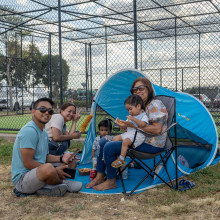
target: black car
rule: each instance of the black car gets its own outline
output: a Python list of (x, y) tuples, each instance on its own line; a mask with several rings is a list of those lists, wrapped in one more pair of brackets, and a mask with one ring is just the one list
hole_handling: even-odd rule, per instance
[(217, 94), (217, 95), (214, 100), (213, 103), (213, 107), (216, 108), (220, 107), (220, 94)]

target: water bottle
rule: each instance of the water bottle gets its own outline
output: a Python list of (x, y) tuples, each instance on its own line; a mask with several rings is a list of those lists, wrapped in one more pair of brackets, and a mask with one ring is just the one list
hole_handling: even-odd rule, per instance
[[(127, 179), (128, 177), (128, 166), (122, 173), (122, 179)], [(124, 169), (125, 165), (124, 166), (123, 164), (122, 169)]]
[(93, 157), (92, 160), (92, 165), (93, 169), (95, 169), (96, 171), (97, 161), (97, 157)]

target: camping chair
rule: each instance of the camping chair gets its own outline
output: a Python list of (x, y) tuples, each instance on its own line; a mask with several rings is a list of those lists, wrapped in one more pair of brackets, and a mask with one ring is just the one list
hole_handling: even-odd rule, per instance
[[(168, 186), (173, 189), (178, 189), (178, 185), (177, 180), (178, 182), (177, 167), (177, 151), (176, 128), (176, 105), (175, 98), (161, 95), (162, 96), (156, 96), (155, 99), (161, 100), (165, 106), (167, 110), (168, 114), (167, 129), (160, 134), (159, 135), (161, 135), (167, 132), (167, 139), (164, 147), (164, 151), (155, 154), (142, 152), (136, 150), (132, 148), (129, 148), (127, 152), (127, 157), (128, 155), (131, 159), (130, 161), (121, 171), (120, 167), (118, 170), (120, 178), (122, 183), (123, 189), (123, 193), (129, 196), (130, 195), (150, 176), (153, 178), (154, 176), (155, 175)], [(146, 171), (146, 176), (135, 186), (133, 190), (128, 193), (126, 193), (125, 185), (122, 176), (122, 172), (128, 167), (129, 167), (132, 162), (135, 162), (139, 167)], [(173, 151), (175, 151), (175, 161), (176, 181), (176, 185), (173, 185), (172, 181), (169, 174), (166, 164)], [(165, 181), (160, 175), (159, 177), (159, 173), (155, 172), (156, 168), (162, 163), (163, 166), (169, 179), (169, 182)], [(137, 128), (136, 131), (133, 143), (134, 143), (136, 136), (137, 132), (141, 132), (143, 134), (147, 137), (152, 137), (159, 136), (147, 133), (142, 130)], [(174, 145), (171, 141), (169, 137), (169, 131), (173, 126), (174, 128)], [(154, 159), (154, 164), (152, 168), (143, 161), (148, 159)], [(160, 156), (160, 160), (156, 163), (155, 157)]]

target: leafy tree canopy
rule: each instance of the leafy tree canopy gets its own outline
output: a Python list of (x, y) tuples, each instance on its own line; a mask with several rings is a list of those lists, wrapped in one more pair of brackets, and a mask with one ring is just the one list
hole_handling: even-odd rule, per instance
[[(54, 97), (58, 97), (60, 89), (60, 78), (59, 59), (59, 55), (52, 55), (51, 58), (51, 81), (53, 90), (52, 92)], [(42, 68), (41, 75), (42, 83), (46, 85), (48, 85), (48, 81), (49, 77), (48, 72), (48, 62), (49, 58), (48, 55), (44, 55), (42, 59)], [(63, 87), (62, 85), (63, 91), (66, 91), (68, 88), (68, 78), (70, 70), (70, 69), (66, 61), (67, 60), (62, 59), (62, 76)]]

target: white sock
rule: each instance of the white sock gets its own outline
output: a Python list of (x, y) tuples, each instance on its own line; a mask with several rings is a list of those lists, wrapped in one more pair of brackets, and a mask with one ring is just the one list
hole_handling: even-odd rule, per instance
[(125, 157), (121, 155), (119, 157), (121, 160), (125, 160)]

